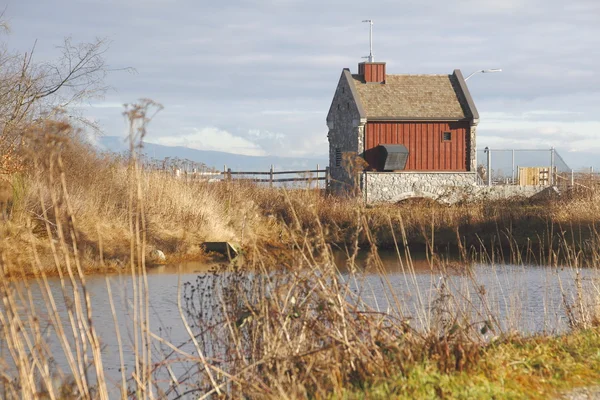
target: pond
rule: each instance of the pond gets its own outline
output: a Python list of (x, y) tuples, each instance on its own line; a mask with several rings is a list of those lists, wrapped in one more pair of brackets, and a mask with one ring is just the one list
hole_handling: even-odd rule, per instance
[[(468, 316), (469, 320), (480, 323), (493, 319), (500, 330), (524, 333), (559, 333), (568, 330), (570, 306), (577, 304), (598, 307), (597, 271), (527, 265), (498, 265), (481, 263), (465, 266), (455, 260), (444, 263), (445, 269), (433, 268), (426, 258), (398, 257), (394, 252), (380, 252), (381, 263), (373, 263), (367, 254), (359, 254), (356, 273), (351, 273), (345, 263), (346, 257), (338, 252), (335, 259), (349, 297), (363, 308), (368, 307), (376, 311), (393, 314), (407, 321), (417, 329), (430, 328), (441, 315), (440, 308), (450, 314)], [(194, 296), (221, 297), (227, 288), (214, 289), (221, 277), (228, 273), (213, 273), (215, 265), (195, 263), (148, 268), (147, 277), (147, 307), (135, 308), (134, 291), (140, 296), (139, 280), (135, 286), (130, 275), (88, 276), (86, 286), (91, 302), (91, 320), (101, 343), (102, 362), (109, 386), (116, 387), (120, 384), (122, 364), (128, 378), (135, 369), (135, 342), (140, 330), (136, 330), (134, 321), (147, 318), (149, 330), (155, 335), (148, 353), (156, 365), (170, 359), (184, 358), (181, 354), (199, 355), (182, 318), (183, 314), (196, 339), (201, 341), (203, 336), (198, 332), (208, 326), (220, 310), (204, 310), (188, 313)], [(30, 281), (29, 297), (19, 299), (18, 313), (25, 320), (34, 311), (42, 329), (46, 332), (53, 363), (63, 371), (69, 370), (65, 353), (50, 327), (55, 316), (49, 304), (47, 294), (36, 281)], [(69, 323), (68, 305), (73, 294), (69, 283), (63, 287), (60, 278), (48, 278), (49, 289), (56, 302), (59, 317), (71, 342), (75, 339)], [(171, 372), (162, 370), (156, 374), (168, 386), (168, 374), (185, 375), (198, 359), (171, 363)], [(205, 356), (218, 358), (221, 349), (201, 343)], [(219, 299), (197, 303), (200, 308), (211, 304), (218, 309)], [(5, 369), (15, 365), (5, 356)], [(256, 276), (246, 273), (245, 278), (250, 282)], [(194, 315), (201, 315), (202, 323), (194, 320)], [(181, 309), (178, 305), (178, 296), (183, 297)], [(112, 291), (112, 303), (108, 291), (108, 282)], [(2, 340), (2, 350), (6, 353), (6, 343)], [(577, 303), (581, 296), (589, 297)]]

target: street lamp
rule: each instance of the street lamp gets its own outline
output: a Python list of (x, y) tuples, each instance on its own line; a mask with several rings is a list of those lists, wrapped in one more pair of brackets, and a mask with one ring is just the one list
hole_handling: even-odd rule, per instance
[(484, 69), (476, 71), (472, 73), (465, 78), (465, 82), (467, 80), (474, 75), (478, 73), (487, 73), (502, 72), (502, 69), (498, 68), (494, 69)]

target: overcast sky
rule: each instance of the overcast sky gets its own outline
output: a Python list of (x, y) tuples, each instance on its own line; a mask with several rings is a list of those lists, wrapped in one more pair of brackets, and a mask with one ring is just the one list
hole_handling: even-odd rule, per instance
[(148, 142), (254, 155), (323, 156), (327, 153), (327, 130), (325, 119), (341, 70), (348, 66), (354, 73), (362, 56), (368, 55), (368, 25), (360, 21), (369, 18), (374, 20), (374, 52), (377, 61), (386, 61), (388, 73), (451, 73), (457, 67), (465, 75), (482, 68), (503, 68), (503, 73), (477, 74), (467, 81), (481, 116), (477, 147), (508, 148), (558, 148), (565, 159), (576, 165), (590, 163), (590, 154), (600, 154), (600, 0), (435, 0), (345, 1), (248, 0), (224, 1), (188, 0), (7, 0), (5, 15), (13, 30), (7, 38), (10, 49), (27, 51), (36, 40), (38, 61), (55, 59), (64, 36), (72, 36), (74, 41), (89, 41), (102, 36), (112, 41), (106, 59), (112, 68), (133, 67), (137, 73), (113, 72), (106, 81), (115, 89), (83, 111), (86, 117), (98, 121), (106, 135), (123, 135), (122, 104), (149, 97), (165, 106), (151, 125)]

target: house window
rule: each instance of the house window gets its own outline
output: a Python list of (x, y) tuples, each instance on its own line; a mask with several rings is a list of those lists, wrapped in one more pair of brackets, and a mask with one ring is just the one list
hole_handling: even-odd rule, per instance
[(335, 151), (335, 165), (336, 167), (340, 167), (341, 166), (342, 158), (342, 153), (340, 148), (336, 148)]
[(444, 131), (446, 132), (443, 132), (442, 139), (444, 142), (447, 142), (452, 140), (452, 132), (448, 131)]
[(340, 104), (337, 104), (337, 110), (340, 110)]

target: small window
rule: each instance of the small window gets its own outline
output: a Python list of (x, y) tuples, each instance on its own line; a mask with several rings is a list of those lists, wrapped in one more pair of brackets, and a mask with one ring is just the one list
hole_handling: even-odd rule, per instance
[(336, 148), (335, 151), (335, 165), (336, 167), (340, 167), (341, 166), (342, 158), (342, 153), (340, 148)]
[(347, 106), (348, 111), (350, 108), (350, 104), (348, 101)]
[(340, 104), (337, 104), (337, 110), (340, 110)]
[(443, 131), (443, 135), (442, 139), (444, 142), (451, 141), (452, 139), (452, 132), (448, 131), (444, 132)]

